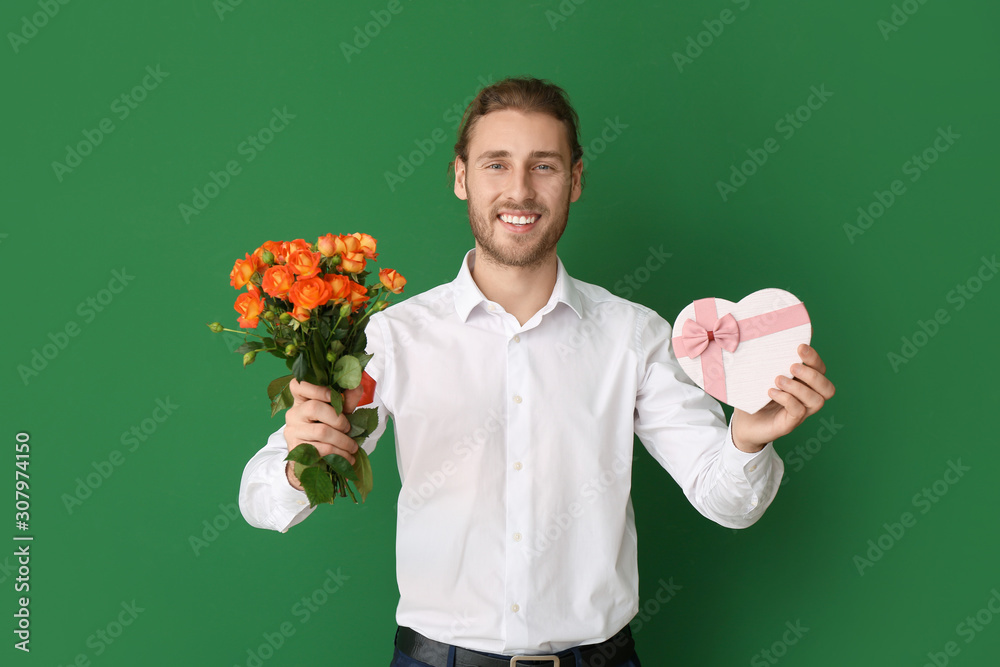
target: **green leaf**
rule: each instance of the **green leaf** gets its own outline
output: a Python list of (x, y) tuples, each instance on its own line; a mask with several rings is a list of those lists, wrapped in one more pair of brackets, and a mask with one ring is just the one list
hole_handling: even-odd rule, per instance
[(356, 477), (354, 481), (364, 503), (366, 497), (373, 487), (373, 477), (370, 462), (366, 452), (363, 448), (360, 447), (355, 454), (355, 462), (353, 469)]
[(294, 398), (290, 390), (290, 386), (286, 385), (280, 393), (271, 400), (271, 417), (274, 417), (280, 410), (289, 408), (294, 405)]
[(309, 371), (309, 366), (306, 352), (301, 350), (297, 356), (296, 356), (291, 368), (293, 374), (296, 379), (301, 382), (305, 380), (306, 375)]
[(339, 385), (345, 389), (353, 389), (360, 385), (361, 381), (361, 365), (358, 359), (351, 355), (346, 355), (339, 358), (334, 367), (334, 381)]
[(336, 340), (341, 340), (345, 338), (347, 334), (347, 329), (342, 327), (335, 329), (332, 333), (332, 338)]
[[(378, 416), (376, 408), (359, 408), (347, 417), (352, 425), (351, 431), (348, 435), (353, 438), (361, 434), (368, 435), (374, 431), (378, 424)], [(358, 429), (356, 433), (354, 429)]]
[(333, 484), (330, 476), (324, 469), (317, 467), (308, 467), (301, 473), (300, 482), (307, 495), (311, 507), (315, 506), (321, 503), (333, 503)]
[(351, 353), (354, 354), (364, 353), (367, 343), (366, 335), (363, 329), (357, 333), (357, 335), (351, 348)]
[(362, 370), (366, 367), (368, 362), (372, 359), (374, 355), (361, 353), (355, 355), (359, 360)]
[(337, 454), (330, 454), (322, 458), (327, 462), (333, 470), (350, 480), (355, 480), (356, 476), (353, 468), (347, 459)]
[(345, 347), (343, 343), (339, 340), (335, 340), (330, 343), (329, 350), (335, 355), (340, 355), (344, 351)]
[(339, 416), (343, 411), (343, 397), (341, 393), (331, 388), (331, 398), (330, 403), (334, 408)]
[(269, 383), (267, 390), (268, 395), (272, 400), (282, 392), (284, 388), (288, 386), (293, 376), (291, 375), (287, 375), (275, 379)]
[(250, 351), (262, 349), (264, 346), (261, 342), (251, 341), (250, 342), (246, 342), (239, 346), (234, 352), (240, 354), (244, 354)]
[(308, 466), (315, 464), (321, 459), (318, 452), (314, 446), (308, 443), (302, 443), (291, 450), (285, 460), (298, 462)]
[(329, 384), (328, 363), (326, 359), (326, 352), (323, 341), (319, 336), (314, 335), (310, 337), (312, 369), (316, 379), (315, 384), (325, 386)]

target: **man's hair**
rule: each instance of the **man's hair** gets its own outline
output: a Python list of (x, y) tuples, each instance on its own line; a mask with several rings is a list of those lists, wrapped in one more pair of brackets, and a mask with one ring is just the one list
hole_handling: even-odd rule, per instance
[[(571, 168), (583, 157), (583, 149), (579, 141), (578, 117), (563, 89), (547, 80), (528, 77), (509, 77), (483, 88), (465, 110), (454, 149), (455, 157), (468, 164), (469, 157), (468, 152), (471, 133), (480, 118), (491, 112), (509, 109), (517, 109), (524, 113), (535, 112), (545, 113), (564, 123), (571, 152)], [(455, 159), (448, 164), (449, 175), (455, 166)]]

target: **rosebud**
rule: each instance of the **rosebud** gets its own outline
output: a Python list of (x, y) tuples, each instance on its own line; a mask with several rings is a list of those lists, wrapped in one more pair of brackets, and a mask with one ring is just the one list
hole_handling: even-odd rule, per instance
[(339, 254), (335, 254), (330, 258), (330, 262), (332, 266), (336, 266), (340, 264), (342, 260), (341, 261), (341, 257)]
[(214, 322), (207, 325), (213, 333), (219, 333), (223, 331), (222, 325), (218, 322)]
[(389, 304), (387, 301), (379, 301), (376, 305), (376, 309), (377, 311), (381, 311), (385, 309)]
[(267, 310), (260, 316), (267, 321), (271, 322), (275, 319), (275, 315), (273, 311), (269, 310)]
[(246, 353), (245, 352), (243, 359), (243, 363), (244, 367), (254, 362), (257, 352), (256, 350), (252, 350)]
[(326, 355), (326, 358), (328, 362), (335, 362), (337, 358), (336, 354), (332, 352), (328, 352)]
[(293, 357), (297, 355), (298, 350), (297, 346), (293, 344), (286, 345), (285, 352), (286, 357)]
[(290, 313), (286, 312), (283, 312), (279, 317), (280, 322), (284, 324), (288, 324), (291, 320), (292, 319)]
[(349, 302), (345, 302), (340, 309), (340, 318), (346, 317), (350, 314), (351, 310)]
[(260, 257), (263, 262), (267, 264), (272, 264), (275, 259), (274, 254), (267, 250), (265, 250), (261, 253)]

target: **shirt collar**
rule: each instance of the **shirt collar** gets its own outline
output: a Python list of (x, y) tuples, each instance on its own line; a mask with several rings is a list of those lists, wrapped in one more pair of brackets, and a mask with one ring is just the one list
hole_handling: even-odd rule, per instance
[[(474, 280), (471, 273), (475, 260), (475, 248), (468, 251), (464, 258), (459, 272), (453, 284), (456, 311), (463, 322), (467, 321), (470, 313), (477, 305), (489, 303), (487, 298), (483, 294)], [(584, 317), (583, 301), (574, 281), (568, 274), (561, 260), (557, 257), (557, 277), (552, 293), (547, 304), (539, 311), (544, 314), (550, 311), (560, 302), (567, 304), (580, 318)]]

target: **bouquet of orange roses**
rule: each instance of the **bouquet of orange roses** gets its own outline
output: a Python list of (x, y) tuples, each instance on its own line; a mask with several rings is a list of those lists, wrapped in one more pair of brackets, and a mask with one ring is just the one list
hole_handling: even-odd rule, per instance
[[(365, 326), (370, 315), (388, 306), (387, 293), (400, 294), (407, 280), (393, 269), (380, 269), (378, 283), (366, 287), (367, 263), (377, 258), (376, 240), (367, 234), (357, 233), (349, 235), (326, 234), (312, 244), (300, 239), (287, 242), (268, 241), (243, 259), (237, 259), (230, 274), (230, 282), (235, 289), (247, 288), (235, 301), (240, 331), (225, 328), (217, 322), (208, 325), (213, 332), (230, 331), (259, 339), (248, 340), (235, 351), (242, 354), (244, 367), (252, 363), (261, 351), (283, 359), (291, 373), (273, 380), (268, 387), (272, 415), (294, 403), (289, 387), (291, 378), (331, 388), (331, 404), (339, 414), (343, 408), (343, 392), (362, 385), (364, 368), (372, 356), (366, 354)], [(312, 507), (350, 494), (356, 504), (356, 497), (348, 482), (353, 482), (363, 502), (372, 487), (372, 471), (362, 443), (378, 426), (377, 409), (365, 407), (347, 415), (352, 427), (348, 434), (359, 444), (353, 467), (346, 459), (334, 453), (321, 458), (313, 445), (303, 442), (288, 454)], [(264, 336), (246, 331), (257, 327), (263, 319), (268, 334)]]

